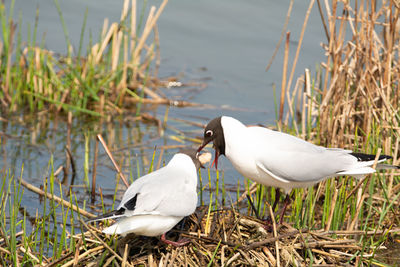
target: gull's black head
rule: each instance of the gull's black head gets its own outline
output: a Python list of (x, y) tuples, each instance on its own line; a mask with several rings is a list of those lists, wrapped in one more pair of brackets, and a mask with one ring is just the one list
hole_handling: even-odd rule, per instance
[(225, 155), (225, 141), (224, 134), (221, 122), (221, 117), (217, 117), (209, 122), (205, 128), (204, 133), (204, 137), (202, 145), (199, 147), (198, 152), (202, 150), (206, 145), (212, 141), (213, 142), (213, 146), (215, 150), (215, 166), (217, 169), (219, 155)]
[(180, 149), (179, 152), (180, 153), (188, 155), (193, 161), (194, 165), (195, 165), (197, 170), (201, 167), (202, 168), (204, 168), (200, 161), (198, 157), (199, 157), (199, 153), (194, 149), (188, 148), (182, 148), (184, 149)]

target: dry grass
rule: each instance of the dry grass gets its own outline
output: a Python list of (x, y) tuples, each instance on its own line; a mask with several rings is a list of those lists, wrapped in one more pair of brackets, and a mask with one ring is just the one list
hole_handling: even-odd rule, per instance
[[(106, 237), (96, 228), (88, 226), (81, 220), (84, 232), (66, 237), (74, 245), (53, 258), (42, 256), (41, 264), (51, 266), (57, 265), (66, 266), (76, 265), (93, 266), (97, 265), (126, 266), (136, 265), (147, 266), (288, 266), (333, 266), (337, 265), (360, 266), (372, 265), (389, 266), (398, 262), (400, 224), (399, 219), (400, 180), (397, 173), (389, 172), (385, 175), (377, 174), (359, 182), (347, 177), (328, 181), (307, 190), (296, 190), (293, 195), (294, 200), (282, 225), (273, 225), (274, 231), (269, 232), (264, 229), (261, 221), (232, 209), (210, 210), (218, 205), (211, 201), (209, 209), (202, 207), (185, 223), (180, 235), (192, 239), (191, 245), (180, 248), (173, 248), (160, 243), (157, 239), (132, 236), (120, 239)], [(369, 153), (382, 153), (394, 156), (394, 164), (398, 164), (399, 136), (399, 86), (400, 78), (399, 55), (399, 1), (385, 1), (378, 4), (373, 1), (352, 3), (337, 1), (324, 1), (325, 7), (317, 0), (326, 33), (327, 42), (324, 46), (327, 58), (313, 78), (309, 70), (291, 86), (298, 53), (297, 53), (287, 82), (288, 67), (286, 62), (282, 89), (288, 109), (279, 124), (282, 130), (290, 131), (301, 137), (322, 145), (349, 148)], [(29, 262), (39, 262), (37, 252), (27, 252), (18, 237), (14, 245), (0, 246), (0, 254), (17, 262), (28, 256)], [(259, 186), (251, 193), (256, 206), (265, 211), (271, 196)], [(111, 31), (113, 36), (117, 29), (108, 27), (104, 34)], [(383, 258), (383, 252), (392, 252), (389, 259)], [(171, 233), (170, 238), (177, 238), (177, 234)], [(13, 250), (17, 253), (15, 257), (11, 256)], [(309, 10), (315, 4), (311, 1)]]
[[(294, 125), (297, 133), (305, 138), (312, 139), (317, 137), (320, 144), (342, 147), (350, 146), (360, 141), (365, 144), (366, 139), (373, 134), (374, 129), (379, 128), (384, 152), (392, 153), (391, 144), (395, 144), (399, 128), (399, 86), (400, 76), (399, 53), (399, 34), (400, 30), (399, 13), (399, 8), (394, 1), (385, 1), (381, 3), (359, 1), (358, 6), (348, 2), (334, 1), (329, 5), (325, 6), (324, 24), (328, 43), (323, 45), (327, 59), (321, 65), (314, 78), (311, 77), (310, 70), (306, 70), (304, 75), (298, 79), (294, 88), (290, 93), (287, 87), (286, 97), (289, 109), (283, 124), (287, 127)], [(356, 140), (357, 136), (361, 136), (360, 140)]]
[[(270, 266), (303, 266), (311, 263), (309, 258), (313, 258), (313, 266), (345, 265), (350, 263), (356, 265), (360, 261), (360, 257), (355, 253), (361, 249), (357, 240), (359, 235), (370, 236), (380, 236), (400, 231), (400, 229), (393, 229), (382, 231), (326, 231), (322, 230), (310, 231), (306, 229), (298, 230), (285, 223), (278, 227), (276, 234), (268, 232), (263, 228), (264, 223), (254, 218), (240, 214), (231, 208), (212, 212), (208, 215), (208, 208), (203, 206), (198, 208), (196, 212), (187, 219), (182, 230), (172, 231), (169, 238), (187, 237), (191, 239), (190, 245), (178, 248), (167, 246), (157, 239), (137, 236), (132, 234), (122, 238), (110, 240), (99, 231), (99, 229), (81, 222), (88, 231), (69, 237), (73, 239), (77, 247), (75, 254), (65, 250), (59, 259), (47, 258), (42, 265), (51, 266), (58, 264), (64, 267), (73, 265), (78, 266), (138, 266)], [(374, 253), (363, 255), (362, 261), (368, 263), (370, 258), (374, 257)]]

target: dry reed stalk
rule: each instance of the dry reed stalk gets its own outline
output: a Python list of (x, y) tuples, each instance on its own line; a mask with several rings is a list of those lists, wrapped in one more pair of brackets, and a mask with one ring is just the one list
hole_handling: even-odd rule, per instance
[[(93, 235), (96, 239), (102, 243), (102, 247), (103, 246), (110, 252), (114, 255), (122, 262), (123, 262), (123, 258), (117, 253), (106, 243), (90, 228), (83, 220), (79, 218), (80, 223)], [(126, 266), (132, 266), (131, 264), (127, 263), (126, 262)]]
[(93, 214), (84, 210), (69, 202), (47, 192), (45, 192), (39, 188), (28, 183), (21, 178), (19, 180), (21, 184), (22, 185), (29, 190), (36, 193), (49, 199), (51, 199), (59, 203), (61, 203), (65, 206), (79, 213), (88, 218), (94, 218), (97, 216)]
[[(103, 247), (105, 246), (100, 245), (99, 246), (92, 248), (86, 251), (78, 256), (77, 260), (80, 261), (84, 259), (89, 255), (93, 256), (93, 253), (98, 253), (105, 248)], [(75, 258), (60, 266), (63, 267), (75, 266)], [(79, 252), (79, 249), (78, 250)]]
[(168, 2), (168, 0), (164, 0), (161, 4), (154, 17), (150, 14), (153, 14), (155, 10), (155, 7), (152, 7), (150, 13), (149, 14), (148, 20), (144, 29), (143, 32), (142, 36), (139, 41), (135, 49), (133, 57), (136, 58), (140, 55), (139, 54), (143, 47), (148, 36), (153, 28), (155, 24), (162, 12)]
[(94, 55), (93, 53), (94, 63), (94, 64), (98, 64), (100, 61), (102, 56), (110, 41), (112, 37), (118, 29), (118, 24), (116, 23), (112, 23), (108, 31), (98, 49), (98, 50), (93, 51), (96, 53)]
[(325, 231), (328, 231), (330, 228), (334, 213), (335, 207), (336, 202), (338, 194), (338, 189), (334, 188), (334, 195), (331, 203), (332, 203), (329, 215), (328, 220), (325, 227)]
[(308, 8), (306, 13), (302, 28), (295, 56), (293, 61), (292, 66), (291, 72), (288, 80), (286, 90), (289, 91), (293, 78), (299, 55), (302, 43), (304, 36), (305, 31), (312, 8), (314, 4), (315, 0), (311, 0)]
[[(278, 236), (277, 232), (277, 228), (275, 220), (275, 217), (273, 212), (272, 207), (271, 205), (268, 205), (269, 209), (270, 217), (272, 221), (273, 229), (274, 238)], [(276, 266), (279, 267), (280, 267), (280, 263), (279, 248), (279, 240), (276, 240), (275, 243), (275, 248), (276, 262)], [(282, 220), (281, 217), (280, 220)], [(282, 215), (283, 217), (283, 214)]]
[(282, 79), (281, 92), (280, 104), (279, 115), (279, 123), (282, 124), (282, 120), (284, 107), (285, 94), (287, 77), (286, 76), (287, 72), (288, 60), (289, 50), (290, 32), (287, 32), (286, 34), (286, 38), (284, 54), (284, 59)]
[(11, 102), (11, 97), (9, 93), (11, 69), (12, 65), (11, 63), (12, 57), (12, 53), (14, 36), (16, 28), (16, 25), (11, 21), (10, 27), (9, 30), (8, 49), (7, 52), (8, 52), (7, 59), (7, 65), (6, 72), (5, 83), (2, 89), (5, 97), (8, 103)]
[[(328, 22), (326, 27), (328, 43), (325, 47), (327, 55), (322, 83), (321, 103), (313, 105), (318, 111), (311, 114), (320, 114), (320, 127), (319, 132), (324, 133), (320, 142), (324, 145), (349, 146), (348, 133), (353, 135), (356, 129), (362, 130), (366, 137), (372, 129), (371, 125), (373, 121), (386, 121), (395, 128), (399, 125), (399, 118), (397, 114), (399, 107), (398, 102), (399, 94), (397, 89), (399, 82), (399, 63), (395, 60), (399, 55), (399, 35), (396, 31), (399, 11), (390, 7), (391, 2), (385, 2), (376, 10), (365, 2), (361, 2), (355, 9), (348, 3), (339, 6), (337, 0), (330, 4), (325, 0), (325, 6)], [(309, 112), (309, 103), (302, 101), (303, 111)], [(346, 40), (348, 30), (353, 35), (352, 39)], [(310, 120), (314, 115), (307, 115), (305, 120)], [(321, 17), (324, 18), (321, 7), (319, 7)], [(383, 143), (390, 144), (388, 138)], [(301, 123), (304, 124), (304, 113)], [(337, 17), (337, 13), (345, 14)], [(294, 116), (288, 113), (295, 120)], [(304, 135), (304, 125), (302, 130)]]
[(271, 67), (274, 60), (279, 49), (280, 45), (284, 38), (286, 32), (286, 36), (287, 38), (287, 33), (286, 31), (287, 27), (290, 18), (294, 0), (291, 0), (290, 2), (286, 16), (285, 22), (281, 32), (280, 38), (276, 46), (272, 56), (268, 63), (266, 68), (265, 70), (267, 73), (270, 67)]
[(125, 245), (123, 256), (123, 259), (121, 265), (122, 267), (126, 267), (127, 266), (128, 250), (129, 246), (130, 245), (126, 244)]
[(32, 259), (36, 262), (36, 266), (45, 266), (47, 265), (43, 262), (40, 263), (40, 260), (34, 255), (29, 251), (27, 251), (24, 247), (20, 246), (22, 247), (19, 247), (19, 250), (24, 254), (26, 254)]
[[(75, 252), (73, 264), (73, 266), (77, 266), (78, 265), (80, 253), (80, 249), (77, 249)], [(84, 239), (80, 238), (79, 239), (77, 242), (77, 247), (80, 248), (82, 246), (83, 240)]]
[(0, 252), (10, 255), (11, 255), (11, 252), (6, 249), (2, 247), (0, 247)]
[(98, 134), (97, 137), (103, 146), (106, 152), (113, 164), (117, 172), (120, 176), (124, 183), (126, 187), (129, 187), (129, 184), (125, 176), (120, 169), (118, 165), (114, 159), (107, 145), (101, 135), (102, 134)]
[(127, 17), (129, 10), (129, 0), (124, 0), (123, 6), (121, 14), (120, 21), (125, 21)]
[[(130, 48), (130, 52), (131, 54), (134, 50), (134, 47), (136, 47), (136, 37), (137, 39), (136, 32), (136, 0), (131, 0), (131, 15), (130, 28), (131, 32), (130, 35), (131, 39)], [(132, 62), (133, 64), (133, 61)]]

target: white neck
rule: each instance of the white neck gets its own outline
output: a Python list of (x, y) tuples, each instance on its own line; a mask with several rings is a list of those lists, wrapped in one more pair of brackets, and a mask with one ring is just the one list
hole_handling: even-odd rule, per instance
[(244, 124), (237, 120), (231, 117), (223, 116), (221, 119), (221, 124), (224, 132), (225, 144), (225, 153), (228, 158), (230, 156), (229, 155), (232, 150), (232, 144), (236, 147), (241, 145), (239, 144), (244, 144), (243, 140), (245, 140), (245, 132), (247, 128)]

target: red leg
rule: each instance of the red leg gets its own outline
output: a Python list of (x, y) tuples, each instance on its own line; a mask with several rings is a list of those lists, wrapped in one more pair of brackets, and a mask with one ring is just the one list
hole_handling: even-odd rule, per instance
[(165, 233), (161, 235), (161, 239), (160, 240), (166, 244), (167, 244), (171, 245), (175, 247), (180, 247), (186, 245), (190, 242), (190, 239), (181, 239), (175, 242), (176, 241), (173, 241), (166, 239), (166, 233)]
[(279, 224), (282, 224), (285, 212), (287, 207), (290, 203), (290, 196), (291, 195), (287, 194), (285, 199), (284, 201), (284, 205), (281, 212), (280, 217)]
[[(284, 205), (280, 213), (280, 217), (279, 224), (282, 224), (284, 216), (286, 209), (290, 202), (290, 196), (288, 193), (284, 201)], [(269, 215), (265, 221), (265, 225), (264, 227), (267, 231), (271, 232), (272, 230), (272, 220), (270, 216)], [(272, 207), (273, 211), (274, 211), (277, 205), (277, 203), (279, 200), (280, 195), (280, 191), (278, 189), (276, 196), (276, 198)]]
[(277, 187), (276, 192), (276, 194), (274, 203), (272, 207), (272, 209), (275, 213), (275, 208), (276, 208), (278, 201), (279, 203), (280, 195), (280, 191)]
[[(270, 214), (265, 221), (265, 223), (264, 227), (268, 232), (272, 232), (272, 219)], [(280, 191), (277, 187), (276, 192), (275, 199), (273, 204), (272, 207), (273, 212), (275, 212), (275, 209), (280, 199)]]

